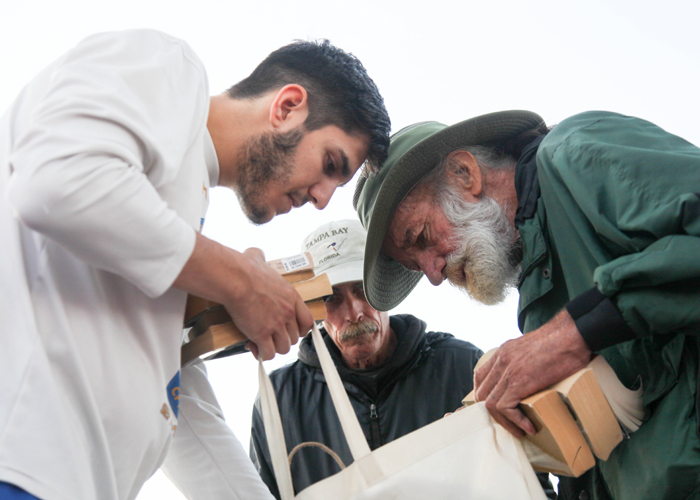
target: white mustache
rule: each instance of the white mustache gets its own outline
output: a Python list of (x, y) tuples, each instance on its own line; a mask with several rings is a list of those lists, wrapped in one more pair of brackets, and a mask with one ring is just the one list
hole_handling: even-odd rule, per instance
[(344, 341), (359, 337), (363, 335), (376, 333), (379, 331), (378, 326), (374, 323), (370, 321), (359, 321), (361, 322), (353, 323), (349, 324), (347, 328), (340, 334), (340, 341)]

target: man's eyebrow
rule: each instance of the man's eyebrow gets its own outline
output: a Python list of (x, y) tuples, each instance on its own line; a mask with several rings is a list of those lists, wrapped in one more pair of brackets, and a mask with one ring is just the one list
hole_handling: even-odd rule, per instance
[(342, 164), (341, 167), (341, 174), (342, 178), (347, 179), (346, 181), (340, 184), (341, 187), (346, 185), (350, 181), (352, 176), (350, 171), (349, 160), (347, 156), (343, 150), (340, 150), (339, 152), (341, 159)]

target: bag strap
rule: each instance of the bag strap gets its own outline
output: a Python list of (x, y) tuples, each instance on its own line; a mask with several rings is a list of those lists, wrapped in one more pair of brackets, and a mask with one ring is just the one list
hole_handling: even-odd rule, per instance
[[(283, 429), (275, 393), (268, 375), (263, 366), (262, 359), (259, 357), (259, 387), (262, 416), (273, 468), (280, 494), (281, 500), (294, 500), (294, 492)], [(331, 396), (354, 461), (371, 454), (371, 451), (362, 430), (354, 410), (318, 328), (315, 324), (312, 331), (312, 337)], [(380, 472), (374, 464), (366, 464), (369, 471), (365, 472), (370, 477), (376, 477)]]
[(289, 463), (287, 461), (287, 454), (282, 425), (276, 398), (270, 379), (263, 366), (262, 358), (259, 358), (259, 388), (263, 422), (273, 467), (281, 500), (294, 500), (294, 492)]
[(307, 447), (315, 447), (319, 448), (328, 454), (337, 464), (342, 471), (346, 468), (339, 455), (330, 448), (322, 443), (318, 442), (310, 441), (301, 443), (295, 446), (289, 454), (288, 461), (290, 468), (293, 461), (293, 458), (298, 450)]
[(315, 325), (312, 333), (314, 344), (328, 388), (354, 461), (370, 454), (371, 451), (345, 389), (326, 345), (317, 327)]

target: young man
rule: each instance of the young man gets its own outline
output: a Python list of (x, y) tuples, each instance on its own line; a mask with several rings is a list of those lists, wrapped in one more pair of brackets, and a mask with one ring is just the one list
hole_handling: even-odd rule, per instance
[[(375, 449), (436, 420), (460, 407), (462, 398), (472, 390), (473, 368), (483, 352), (470, 343), (456, 339), (451, 334), (428, 331), (425, 322), (409, 314), (391, 315), (374, 309), (364, 297), (362, 275), (366, 234), (358, 220), (342, 220), (320, 226), (303, 241), (302, 250), (311, 253), (317, 274), (326, 273), (333, 287), (333, 295), (326, 299), (327, 318), (323, 323), (323, 335), (371, 448)], [(302, 340), (297, 361), (270, 374), (282, 415), (282, 423), (288, 451), (305, 442), (321, 443), (337, 453), (345, 465), (353, 461), (327, 388), (313, 344), (310, 337)], [(317, 447), (302, 447), (295, 453), (291, 466), (293, 484), (296, 492), (339, 471), (339, 466), (329, 454)], [(256, 403), (253, 413), (250, 454), (263, 479), (275, 496), (279, 498), (260, 410)], [(555, 495), (547, 478), (544, 474), (540, 479), (550, 496)]]
[[(184, 370), (180, 389), (180, 343), (185, 301), (188, 292), (223, 303), (251, 342), (251, 349), (265, 359), (283, 352), (311, 327), (312, 317), (293, 288), (268, 268), (259, 249), (238, 253), (200, 235), (211, 186), (220, 185), (234, 188), (249, 219), (261, 224), (308, 201), (323, 209), (338, 185), (347, 182), (366, 159), (371, 166), (381, 163), (388, 145), (389, 120), (377, 89), (358, 60), (327, 43), (298, 42), (275, 51), (247, 78), (223, 94), (209, 98), (205, 68), (186, 43), (159, 32), (138, 30), (91, 36), (39, 74), (21, 93), (0, 122), (0, 229), (3, 234), (0, 299), (5, 324), (0, 333), (0, 393), (0, 498), (9, 491), (44, 499), (131, 499), (171, 451), (170, 475), (189, 496), (265, 498), (268, 494), (225, 424), (200, 367)], [(220, 443), (224, 467), (197, 474), (219, 457), (212, 454)], [(171, 444), (179, 410), (191, 419)]]
[(584, 367), (595, 351), (603, 354), (625, 385), (643, 384), (646, 417), (642, 427), (616, 448), (606, 462), (601, 462), (581, 479), (562, 478), (559, 491), (564, 498), (635, 500), (667, 498), (696, 498), (700, 487), (700, 401), (697, 390), (700, 350), (700, 149), (644, 120), (607, 112), (588, 112), (568, 118), (549, 131), (536, 113), (512, 111), (480, 116), (449, 127), (432, 121), (407, 128), (393, 137), (389, 157), (380, 174), (357, 186), (358, 212), (368, 230), (364, 278), (368, 301), (380, 310), (398, 305), (424, 273), (435, 286), (447, 279), (484, 303), (498, 303), (508, 286), (517, 286), (520, 294), (519, 325), (525, 336), (506, 342), (475, 376), (476, 399), (485, 402), (494, 417), (514, 434), (535, 433), (531, 422), (518, 410), (519, 401)]

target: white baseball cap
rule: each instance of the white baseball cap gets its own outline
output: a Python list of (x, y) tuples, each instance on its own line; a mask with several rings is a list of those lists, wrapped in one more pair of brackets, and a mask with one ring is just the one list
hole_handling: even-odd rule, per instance
[(332, 286), (344, 283), (363, 280), (363, 272), (364, 250), (366, 239), (366, 232), (359, 220), (352, 219), (331, 222), (320, 227), (306, 237), (302, 244), (301, 251), (310, 253), (314, 266), (315, 275), (326, 273)]

